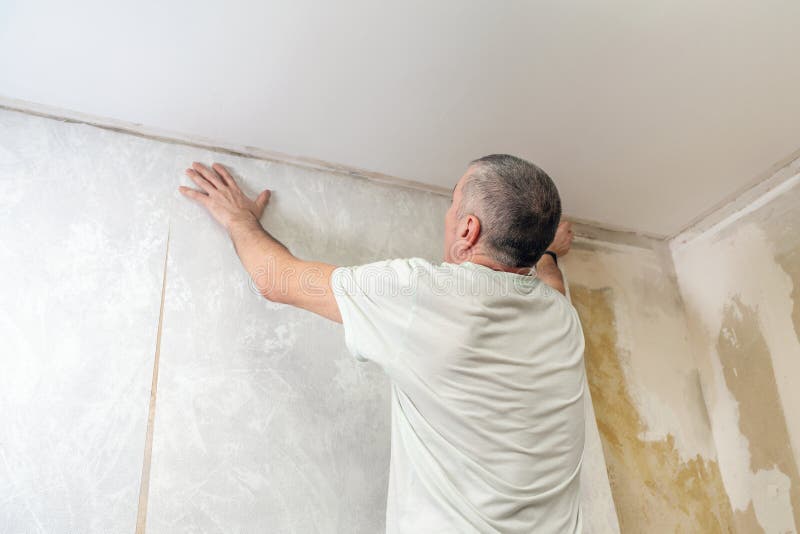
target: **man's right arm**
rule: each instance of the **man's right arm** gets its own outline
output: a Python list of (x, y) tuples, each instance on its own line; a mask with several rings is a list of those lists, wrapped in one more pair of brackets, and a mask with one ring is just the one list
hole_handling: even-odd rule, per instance
[[(536, 273), (539, 278), (553, 288), (566, 295), (566, 290), (562, 273), (553, 257), (548, 254), (543, 254), (536, 265)], [(547, 250), (555, 253), (557, 257), (561, 257), (567, 254), (571, 246), (573, 235), (571, 222), (563, 221), (558, 226), (554, 240), (547, 249)]]

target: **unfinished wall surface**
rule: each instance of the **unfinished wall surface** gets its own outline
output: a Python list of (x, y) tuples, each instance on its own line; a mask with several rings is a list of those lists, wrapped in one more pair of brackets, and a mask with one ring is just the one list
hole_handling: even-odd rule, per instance
[(730, 532), (732, 521), (731, 509), (723, 487), (698, 376), (688, 342), (685, 317), (666, 251), (655, 244), (636, 246), (579, 240), (563, 261), (570, 285), (571, 298), (581, 318), (585, 334), (587, 374), (621, 532)]
[[(221, 153), (8, 111), (0, 111), (0, 334), (4, 340), (0, 362), (0, 533), (41, 532), (121, 533), (139, 529), (148, 532), (379, 532), (383, 530), (390, 450), (388, 382), (376, 365), (354, 361), (345, 348), (342, 327), (309, 313), (265, 301), (256, 294), (224, 233), (203, 210), (176, 192), (178, 184), (190, 184), (182, 172), (192, 160), (226, 163), (250, 193), (269, 187), (274, 193), (262, 223), (299, 256), (347, 266), (391, 257), (418, 256), (440, 261), (443, 219), (450, 198), (331, 173)], [(587, 532), (617, 532), (599, 444), (588, 444), (582, 476), (584, 520)], [(156, 349), (158, 357), (151, 456), (145, 450)], [(594, 419), (587, 419), (587, 436), (598, 435)]]
[(676, 238), (672, 243), (675, 265), (689, 320), (691, 340), (696, 356), (713, 429), (722, 477), (731, 501), (738, 532), (796, 533), (800, 525), (800, 475), (797, 468), (800, 455), (800, 390), (797, 386), (800, 368), (800, 187), (799, 164), (795, 162), (782, 172), (790, 177), (763, 197), (707, 227), (694, 230)]

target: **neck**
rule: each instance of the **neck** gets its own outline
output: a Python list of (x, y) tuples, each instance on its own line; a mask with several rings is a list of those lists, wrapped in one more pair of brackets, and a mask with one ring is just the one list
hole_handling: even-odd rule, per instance
[(531, 268), (529, 267), (516, 268), (503, 265), (492, 258), (486, 255), (479, 253), (477, 253), (461, 261), (469, 261), (475, 264), (479, 264), (494, 270), (504, 272), (508, 272), (516, 274), (526, 275), (530, 274)]

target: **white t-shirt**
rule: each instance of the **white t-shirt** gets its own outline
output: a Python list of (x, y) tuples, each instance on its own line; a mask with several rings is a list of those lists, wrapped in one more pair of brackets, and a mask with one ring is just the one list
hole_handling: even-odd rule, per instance
[(432, 264), (420, 258), (386, 260), (353, 267), (337, 267), (330, 278), (343, 322), (347, 349), (360, 361), (371, 361), (381, 366), (391, 381), (391, 457), (385, 531), (390, 534), (478, 533), (577, 533), (583, 529), (578, 485), (584, 447), (584, 340), (578, 316), (568, 299), (536, 277), (497, 271), (473, 262)]

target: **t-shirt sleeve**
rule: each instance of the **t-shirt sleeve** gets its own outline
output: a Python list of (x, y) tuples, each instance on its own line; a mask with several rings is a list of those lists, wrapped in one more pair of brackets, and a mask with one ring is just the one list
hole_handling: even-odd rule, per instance
[(417, 277), (412, 261), (408, 259), (391, 259), (350, 267), (337, 267), (331, 274), (331, 286), (341, 315), (347, 349), (359, 361), (373, 361), (388, 370), (402, 352), (408, 326), (414, 311)]

